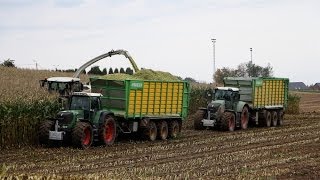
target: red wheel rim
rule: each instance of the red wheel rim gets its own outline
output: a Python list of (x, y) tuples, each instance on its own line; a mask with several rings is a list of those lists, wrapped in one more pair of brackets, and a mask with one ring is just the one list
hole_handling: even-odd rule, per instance
[(107, 142), (111, 142), (114, 136), (114, 124), (112, 122), (108, 122), (105, 127), (105, 141)]
[(89, 128), (87, 128), (84, 130), (84, 134), (83, 145), (89, 145), (90, 143), (91, 137), (91, 133)]

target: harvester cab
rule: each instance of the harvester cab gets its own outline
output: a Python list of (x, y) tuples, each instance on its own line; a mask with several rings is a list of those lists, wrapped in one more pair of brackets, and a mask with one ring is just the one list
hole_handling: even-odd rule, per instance
[(45, 78), (44, 80), (40, 80), (39, 83), (40, 83), (40, 87), (45, 87), (48, 91), (49, 92), (55, 92), (59, 93), (60, 96), (68, 96), (73, 92), (82, 91), (83, 89), (83, 84), (81, 83), (79, 78), (65, 77), (52, 77), (50, 78)]

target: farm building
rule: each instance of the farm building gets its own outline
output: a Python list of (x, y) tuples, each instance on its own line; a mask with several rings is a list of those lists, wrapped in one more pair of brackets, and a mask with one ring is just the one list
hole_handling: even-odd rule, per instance
[(289, 85), (289, 90), (306, 90), (309, 88), (304, 84), (306, 83), (300, 82), (290, 82)]
[(315, 83), (312, 87), (313, 90), (318, 90), (319, 92), (320, 88), (320, 83)]

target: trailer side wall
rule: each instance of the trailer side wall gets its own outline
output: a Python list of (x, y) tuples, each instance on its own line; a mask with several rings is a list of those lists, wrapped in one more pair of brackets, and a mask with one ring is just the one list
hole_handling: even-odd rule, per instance
[(116, 114), (128, 118), (134, 118), (153, 117), (158, 118), (162, 117), (166, 118), (173, 117), (177, 117), (186, 118), (188, 111), (190, 88), (189, 84), (184, 81), (171, 82), (163, 81), (153, 81), (131, 80), (115, 81), (117, 80), (109, 80), (93, 78), (91, 82), (93, 92), (100, 92), (103, 94), (102, 101), (104, 108), (111, 110)]
[(239, 88), (240, 92), (240, 100), (246, 102), (252, 106), (250, 107), (257, 109), (269, 107), (280, 107), (287, 108), (288, 90), (289, 80), (286, 78), (233, 78), (229, 77), (224, 79), (224, 86), (233, 87)]

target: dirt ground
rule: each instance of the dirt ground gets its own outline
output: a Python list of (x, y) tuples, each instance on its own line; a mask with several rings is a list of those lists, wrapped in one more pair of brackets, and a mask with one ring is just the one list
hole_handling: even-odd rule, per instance
[(129, 138), (119, 141), (111, 147), (96, 147), (86, 150), (81, 150), (70, 147), (51, 148), (37, 147), (26, 147), (8, 150), (0, 150), (0, 161), (0, 177), (17, 177), (24, 178), (81, 179), (196, 179), (255, 179), (259, 178), (266, 179), (320, 179), (320, 115), (319, 108), (320, 94), (303, 94), (301, 102), (302, 113), (298, 115), (286, 115), (284, 125), (279, 127), (263, 128), (250, 128), (244, 131), (224, 132), (211, 130), (199, 131), (192, 130), (191, 122), (185, 122), (181, 137), (173, 140), (151, 142)]

